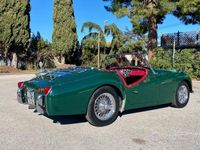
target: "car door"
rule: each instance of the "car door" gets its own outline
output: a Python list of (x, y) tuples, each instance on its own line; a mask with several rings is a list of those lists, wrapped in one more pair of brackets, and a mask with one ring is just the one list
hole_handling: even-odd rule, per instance
[(156, 105), (157, 105), (158, 99), (159, 99), (158, 95), (159, 91), (159, 84), (156, 80), (156, 79), (155, 75), (151, 69), (149, 69), (149, 71), (148, 75), (145, 80), (144, 80), (138, 84), (134, 86), (130, 87), (126, 89), (126, 104), (125, 108), (128, 110), (129, 109), (145, 107)]
[(169, 71), (163, 70), (156, 70), (156, 76), (157, 82), (161, 83), (160, 84), (158, 89), (159, 93), (158, 105), (159, 104), (164, 104), (172, 102), (173, 98), (174, 98), (177, 86), (177, 82), (174, 81), (175, 77), (174, 79), (174, 73)]

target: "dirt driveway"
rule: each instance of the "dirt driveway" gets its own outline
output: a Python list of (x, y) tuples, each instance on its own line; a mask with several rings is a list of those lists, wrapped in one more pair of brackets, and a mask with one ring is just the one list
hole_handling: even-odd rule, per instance
[(117, 119), (112, 125), (101, 128), (94, 127), (84, 120), (84, 116), (69, 116), (53, 118), (49, 118), (45, 116), (34, 113), (33, 110), (29, 110), (26, 105), (19, 104), (16, 100), (16, 96), (17, 82), (23, 80), (30, 79), (32, 75), (0, 75), (0, 150), (4, 150), (8, 149), (15, 150), (61, 150), (79, 149), (118, 150), (123, 150), (127, 149), (134, 150), (150, 150), (148, 149), (157, 150), (165, 149), (172, 150), (200, 150), (200, 82), (193, 82), (195, 94), (191, 94), (191, 98), (188, 106), (183, 109), (177, 109), (168, 107), (135, 113), (128, 113)]

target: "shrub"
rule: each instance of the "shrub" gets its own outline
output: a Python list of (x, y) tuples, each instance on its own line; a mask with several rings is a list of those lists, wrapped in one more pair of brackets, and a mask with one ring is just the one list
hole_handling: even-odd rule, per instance
[(195, 61), (194, 59), (195, 55), (195, 50), (191, 49), (184, 49), (178, 52), (176, 52), (175, 59), (175, 69), (187, 72), (191, 77), (194, 77), (194, 70), (193, 65)]
[(200, 52), (196, 52), (196, 54), (194, 58), (193, 70), (194, 72), (193, 71), (193, 75), (196, 79), (200, 79)]
[(200, 64), (197, 62), (200, 62), (200, 52), (199, 52), (194, 49), (188, 49), (178, 50), (175, 52), (174, 65), (173, 67), (172, 62), (172, 56), (173, 50), (171, 49), (165, 50), (161, 48), (156, 49), (154, 56), (151, 62), (152, 66), (162, 69), (173, 69), (173, 68), (177, 70), (184, 71), (188, 73), (190, 77), (199, 79), (200, 77)]
[(163, 50), (165, 49), (160, 48), (156, 49), (156, 50), (154, 54), (154, 56), (151, 62), (152, 66), (157, 67), (155, 68), (166, 69), (171, 69), (172, 67), (172, 52), (170, 50), (166, 51)]

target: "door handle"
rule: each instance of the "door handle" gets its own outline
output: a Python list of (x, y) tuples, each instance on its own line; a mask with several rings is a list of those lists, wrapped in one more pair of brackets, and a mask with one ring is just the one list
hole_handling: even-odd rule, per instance
[(140, 93), (137, 91), (132, 91), (132, 93), (136, 94)]

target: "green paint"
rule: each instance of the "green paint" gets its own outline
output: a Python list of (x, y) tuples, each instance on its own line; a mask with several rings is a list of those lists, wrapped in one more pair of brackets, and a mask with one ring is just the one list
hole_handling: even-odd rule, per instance
[(108, 85), (112, 86), (120, 91), (122, 96), (122, 99), (126, 99), (125, 110), (133, 109), (170, 103), (174, 100), (175, 94), (176, 89), (181, 81), (186, 80), (191, 83), (190, 79), (186, 74), (182, 72), (178, 72), (161, 70), (155, 70), (156, 74), (149, 70), (149, 74), (145, 80), (134, 86), (129, 88), (125, 88), (119, 76), (113, 71), (109, 72), (102, 70), (94, 69), (90, 69), (84, 70), (84, 68), (80, 68), (79, 70), (70, 71), (65, 75), (56, 78), (50, 81), (46, 76), (44, 79), (36, 78), (29, 81), (25, 82), (25, 86), (35, 89), (37, 95), (37, 88), (43, 88), (46, 86), (51, 86), (52, 88), (51, 92), (45, 97), (45, 101), (46, 109), (48, 115), (63, 115), (82, 114), (86, 114), (87, 108), (90, 98), (95, 90), (103, 86)]

